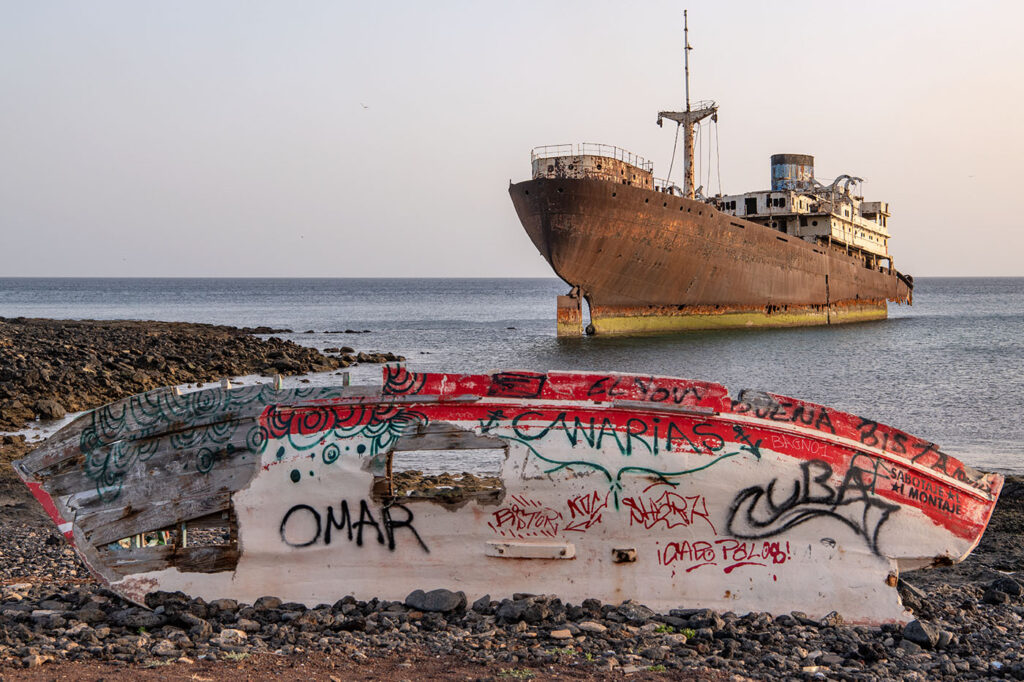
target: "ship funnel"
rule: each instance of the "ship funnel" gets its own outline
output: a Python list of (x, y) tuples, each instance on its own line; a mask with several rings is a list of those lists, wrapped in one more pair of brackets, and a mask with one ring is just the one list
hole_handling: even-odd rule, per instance
[(814, 183), (814, 156), (805, 154), (773, 154), (771, 158), (771, 191), (793, 190), (800, 191), (813, 189)]

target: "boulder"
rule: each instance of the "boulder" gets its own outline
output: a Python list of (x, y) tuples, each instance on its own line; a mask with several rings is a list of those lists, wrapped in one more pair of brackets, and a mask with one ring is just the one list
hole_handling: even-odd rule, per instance
[(49, 420), (58, 419), (63, 419), (66, 415), (66, 410), (60, 403), (55, 400), (49, 399), (40, 399), (35, 402), (34, 409), (40, 418)]
[(476, 613), (484, 614), (488, 612), (490, 608), (490, 595), (487, 594), (474, 601), (471, 608)]
[(1024, 587), (1016, 580), (1008, 576), (1003, 576), (993, 581), (990, 585), (990, 589), (1001, 591), (1012, 597), (1020, 597), (1024, 592)]
[(455, 592), (445, 589), (436, 589), (429, 592), (421, 590), (416, 590), (409, 594), (405, 601), (405, 605), (413, 609), (425, 612), (431, 612), (446, 613), (464, 609), (467, 603), (467, 598), (463, 591)]
[(648, 607), (628, 601), (620, 605), (617, 609), (618, 613), (631, 623), (636, 624), (646, 623), (654, 616), (654, 612)]
[(138, 628), (153, 629), (160, 627), (167, 623), (167, 618), (146, 609), (138, 608), (131, 608), (113, 612), (110, 616), (110, 619), (113, 623), (133, 630)]
[(940, 632), (938, 628), (933, 625), (917, 620), (915, 620), (905, 626), (903, 633), (904, 639), (914, 643), (924, 648), (933, 648), (938, 642)]
[(983, 594), (982, 601), (987, 604), (998, 605), (1007, 603), (1010, 598), (1008, 593), (990, 586)]
[(259, 597), (252, 606), (256, 609), (278, 609), (282, 604), (282, 600), (276, 597), (270, 596)]
[(247, 639), (247, 633), (242, 630), (234, 628), (222, 628), (218, 634), (217, 639), (225, 643), (235, 645), (243, 644)]

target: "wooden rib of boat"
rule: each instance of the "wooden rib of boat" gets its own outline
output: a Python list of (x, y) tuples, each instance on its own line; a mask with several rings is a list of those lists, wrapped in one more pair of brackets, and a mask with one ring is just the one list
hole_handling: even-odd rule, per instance
[[(417, 373), (387, 365), (382, 385), (278, 390), (270, 385), (209, 389), (183, 394), (166, 390), (137, 395), (81, 415), (14, 467), (93, 573), (123, 596), (140, 603), (154, 589), (248, 602), (268, 594), (313, 605), (344, 597), (402, 599), (412, 590), (441, 587), (500, 598), (519, 592), (555, 594), (568, 601), (633, 599), (655, 608), (702, 607), (733, 611), (804, 612), (816, 618), (835, 610), (851, 622), (903, 622), (907, 617), (895, 587), (899, 571), (963, 560), (979, 542), (1001, 490), (1002, 476), (977, 472), (925, 441), (874, 421), (784, 396), (743, 390), (734, 398), (718, 383), (626, 374), (509, 371), (483, 375)], [(457, 476), (441, 491), (402, 487), (400, 471), (408, 451), (460, 450), (460, 458), (501, 454), (501, 477), (470, 490)]]

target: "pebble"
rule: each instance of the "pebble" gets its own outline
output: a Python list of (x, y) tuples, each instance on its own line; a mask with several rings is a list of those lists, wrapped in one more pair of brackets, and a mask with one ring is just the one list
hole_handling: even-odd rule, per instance
[[(479, 603), (467, 610), (465, 596), (451, 590), (415, 591), (404, 602), (347, 598), (312, 609), (267, 596), (250, 605), (226, 600), (205, 601), (177, 593), (153, 593), (146, 598), (152, 612), (126, 603), (96, 584), (39, 583), (19, 587), (20, 601), (9, 599), (9, 586), (0, 607), (21, 605), (9, 622), (0, 625), (0, 665), (40, 666), (54, 660), (102, 660), (133, 665), (144, 661), (219, 660), (230, 654), (274, 652), (289, 656), (340, 653), (360, 661), (371, 651), (397, 655), (423, 651), (510, 669), (559, 661), (589, 666), (594, 675), (609, 671), (626, 674), (662, 669), (696, 677), (710, 668), (738, 672), (755, 679), (788, 679), (797, 674), (836, 676), (852, 679), (925, 679), (939, 675), (962, 674), (963, 641), (971, 642), (971, 652), (985, 655), (966, 669), (994, 671), (993, 662), (1024, 672), (1024, 657), (1018, 652), (995, 647), (996, 622), (988, 623), (989, 640), (979, 638), (980, 628), (959, 628), (918, 620), (902, 628), (890, 625), (874, 628), (847, 625), (826, 617), (807, 626), (793, 620), (783, 626), (766, 614), (739, 614), (680, 609), (664, 615), (635, 603), (607, 604), (587, 599), (587, 607), (565, 603), (553, 596), (520, 594), (496, 603)], [(150, 630), (129, 626), (141, 613), (162, 618), (166, 622)], [(1015, 618), (1000, 638), (1024, 636), (1020, 618)], [(67, 625), (49, 630), (45, 619), (67, 613)], [(434, 600), (462, 606), (446, 611), (424, 610)], [(910, 638), (930, 642), (947, 648), (931, 654)], [(90, 623), (76, 619), (79, 613), (98, 613), (103, 617)], [(695, 625), (706, 631), (703, 636), (688, 638)], [(955, 590), (949, 595), (954, 603), (964, 595)]]

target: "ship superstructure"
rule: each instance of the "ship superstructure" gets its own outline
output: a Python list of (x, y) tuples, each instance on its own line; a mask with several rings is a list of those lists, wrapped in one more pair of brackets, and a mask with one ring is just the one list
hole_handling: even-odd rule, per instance
[(636, 333), (744, 326), (788, 326), (842, 323), (886, 318), (888, 301), (911, 303), (913, 279), (896, 271), (889, 250), (888, 203), (864, 200), (857, 192), (863, 180), (846, 174), (825, 185), (814, 178), (814, 158), (804, 154), (772, 155), (770, 190), (707, 197), (694, 181), (694, 126), (704, 119), (718, 120), (718, 105), (708, 100), (691, 105), (689, 97), (688, 38), (685, 44), (686, 102), (684, 111), (659, 111), (658, 124), (674, 120), (683, 139), (683, 188), (655, 177), (652, 163), (619, 147), (589, 143), (540, 147), (532, 150), (532, 180), (511, 185), (509, 191), (523, 226), (542, 255), (573, 289), (558, 300), (558, 335)]
[(868, 267), (892, 266), (892, 258), (888, 250), (889, 237), (888, 222), (890, 215), (888, 203), (881, 201), (867, 201), (853, 191), (862, 179), (843, 174), (826, 186), (814, 179), (814, 156), (802, 154), (776, 154), (771, 157), (771, 189), (734, 195), (715, 196), (710, 202), (720, 211), (752, 221), (811, 242), (836, 246), (863, 259)]

